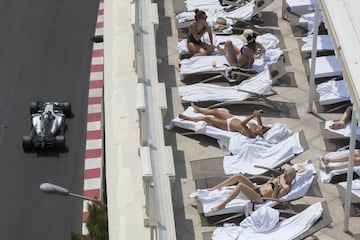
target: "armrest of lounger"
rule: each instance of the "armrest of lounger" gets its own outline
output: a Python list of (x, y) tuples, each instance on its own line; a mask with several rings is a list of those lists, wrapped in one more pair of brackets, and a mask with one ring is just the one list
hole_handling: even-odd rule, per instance
[[(243, 213), (239, 213), (235, 214), (226, 218), (220, 220), (214, 223), (213, 225), (221, 225), (232, 220), (242, 217), (245, 217), (245, 214)], [(280, 218), (281, 218), (285, 219), (289, 217), (287, 216), (292, 216), (297, 214), (297, 212), (293, 210), (289, 209), (277, 209), (280, 213)]]
[(250, 69), (248, 69), (237, 67), (229, 67), (222, 75), (226, 78), (228, 82), (237, 82), (242, 81), (248, 78), (248, 77), (252, 77), (258, 73)]
[(225, 5), (227, 5), (239, 7), (245, 6), (244, 5), (246, 1), (247, 0), (236, 1), (226, 0), (222, 0), (222, 4)]
[(273, 168), (271, 168), (264, 166), (258, 165), (254, 165), (254, 167), (259, 168), (266, 169), (266, 170), (274, 172), (280, 175), (281, 173), (282, 175), (282, 172)]
[(228, 222), (237, 218), (244, 218), (245, 216), (245, 214), (243, 213), (238, 213), (233, 215), (220, 220), (212, 224), (216, 226), (217, 225), (218, 225)]
[(280, 199), (269, 197), (261, 197), (261, 199), (263, 199), (265, 201), (274, 201), (280, 203), (284, 203), (289, 201), (285, 201)]

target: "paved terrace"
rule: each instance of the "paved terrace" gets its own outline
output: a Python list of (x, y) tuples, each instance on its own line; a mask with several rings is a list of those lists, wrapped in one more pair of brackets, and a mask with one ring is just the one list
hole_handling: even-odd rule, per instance
[[(105, 0), (104, 34), (105, 60), (105, 91), (104, 95), (105, 109), (106, 169), (109, 215), (110, 239), (175, 239), (167, 238), (163, 234), (172, 234), (172, 227), (176, 225), (176, 239), (188, 240), (203, 239), (202, 233), (214, 230), (213, 226), (203, 226), (201, 217), (192, 205), (193, 200), (188, 197), (195, 189), (190, 166), (191, 161), (212, 157), (220, 157), (224, 154), (217, 146), (215, 141), (205, 137), (194, 138), (182, 135), (175, 131), (164, 131), (163, 135), (159, 132), (171, 119), (184, 110), (177, 92), (177, 86), (181, 85), (174, 67), (179, 62), (177, 50), (178, 33), (175, 24), (172, 0), (159, 0), (156, 5), (143, 1), (139, 1), (142, 5), (139, 11), (143, 18), (138, 22), (135, 17), (137, 11), (130, 1), (119, 1)], [(269, 99), (286, 103), (295, 103), (296, 114), (265, 115), (265, 123), (279, 122), (286, 123), (294, 131), (304, 131), (309, 149), (294, 159), (292, 163), (302, 162), (309, 159), (315, 160), (315, 154), (324, 154), (326, 149), (319, 123), (325, 119), (338, 119), (340, 114), (331, 113), (311, 114), (307, 112), (308, 102), (308, 82), (299, 49), (298, 38), (294, 36), (289, 22), (281, 19), (281, 0), (275, 0), (273, 4), (266, 8), (264, 16), (276, 16), (277, 25), (265, 27), (280, 30), (291, 65), (286, 67), (288, 71), (293, 73), (297, 85), (290, 87), (274, 87), (278, 94)], [(309, 204), (320, 201), (327, 201), (332, 221), (331, 225), (314, 234), (310, 239), (359, 239), (360, 229), (360, 219), (355, 217), (350, 218), (349, 234), (343, 232), (344, 214), (336, 184), (323, 184), (317, 179), (322, 197), (304, 197), (293, 204)], [(144, 129), (146, 121), (158, 128), (155, 132)], [(153, 33), (157, 42), (151, 42), (143, 38), (144, 33), (151, 37)], [(148, 147), (152, 142), (154, 147), (159, 147), (161, 153), (155, 153)], [(155, 221), (153, 211), (160, 216), (160, 220)], [(155, 100), (150, 106), (148, 101), (152, 96)], [(160, 165), (153, 164), (154, 159), (158, 160)], [(134, 27), (138, 23), (142, 23), (143, 27)], [(144, 75), (148, 81), (142, 81)], [(154, 165), (161, 168), (154, 170)], [(146, 95), (147, 91), (154, 96)], [(151, 116), (147, 110), (156, 116)], [(147, 24), (154, 24), (153, 28)], [(174, 219), (167, 219), (173, 215)], [(156, 188), (161, 185), (161, 190)], [(158, 8), (157, 17), (155, 12)], [(151, 206), (155, 206), (155, 210)]]

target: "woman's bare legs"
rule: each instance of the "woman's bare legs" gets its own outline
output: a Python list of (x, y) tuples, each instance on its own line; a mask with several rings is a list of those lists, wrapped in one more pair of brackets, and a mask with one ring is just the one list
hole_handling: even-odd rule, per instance
[[(345, 153), (334, 157), (322, 157), (322, 161), (324, 165), (325, 170), (327, 173), (333, 170), (348, 168), (348, 163), (349, 153)], [(360, 152), (357, 150), (355, 150), (354, 155), (354, 166), (359, 166), (360, 164)], [(328, 165), (331, 163), (339, 163), (335, 165)]]
[(234, 116), (229, 113), (218, 109), (214, 109), (204, 108), (198, 106), (193, 103), (191, 103), (191, 106), (194, 108), (195, 112), (201, 113), (205, 115), (212, 115), (217, 118), (224, 120), (225, 120)]
[(214, 49), (214, 47), (208, 44), (204, 43), (200, 44), (202, 45), (195, 44), (191, 42), (187, 44), (187, 47), (190, 52), (194, 53), (193, 57), (198, 56), (202, 56), (211, 55), (213, 53)]
[[(325, 165), (325, 171), (328, 173), (333, 170), (342, 169), (348, 168), (348, 161), (344, 162), (338, 164), (334, 166), (335, 165)], [(360, 164), (360, 158), (356, 158), (355, 160), (354, 158), (354, 166), (359, 166)]]
[[(348, 151), (347, 153), (341, 154), (337, 155), (339, 156), (329, 157), (325, 157), (327, 156), (322, 157), (322, 159), (325, 165), (327, 165), (331, 162), (344, 162), (348, 161), (349, 155)], [(360, 160), (360, 152), (357, 150), (355, 150), (354, 153), (354, 160), (358, 159), (359, 158)]]
[(249, 200), (254, 201), (257, 203), (262, 203), (263, 201), (259, 195), (254, 189), (254, 186), (250, 187), (246, 185), (243, 183), (239, 183), (229, 196), (227, 199), (226, 199), (220, 204), (210, 209), (213, 211), (218, 211), (224, 208), (225, 208), (226, 204), (227, 204), (235, 198), (241, 191)]
[(224, 49), (221, 49), (221, 50), (218, 48), (220, 52), (227, 54), (227, 57), (229, 62), (231, 66), (238, 66), (236, 58), (238, 56), (236, 55), (240, 53), (240, 50), (235, 46), (233, 44), (229, 39), (225, 44)]
[(246, 185), (255, 189), (255, 187), (251, 181), (243, 175), (239, 173), (231, 176), (222, 182), (215, 186), (209, 189), (209, 191), (212, 191), (216, 189), (221, 190), (223, 187), (235, 184), (236, 183), (242, 183)]

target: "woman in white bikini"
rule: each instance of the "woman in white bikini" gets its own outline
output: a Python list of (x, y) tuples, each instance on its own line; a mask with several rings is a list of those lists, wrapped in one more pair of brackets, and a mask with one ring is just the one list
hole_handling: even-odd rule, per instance
[[(191, 103), (191, 107), (192, 106), (196, 112), (204, 114), (204, 116), (187, 116), (179, 113), (179, 118), (186, 120), (194, 121), (196, 122), (200, 121), (204, 121), (210, 123), (215, 126), (223, 130), (232, 131), (236, 131), (250, 138), (254, 138), (258, 136), (262, 136), (266, 131), (270, 129), (269, 127), (263, 126), (261, 118), (262, 110), (255, 110), (252, 115), (248, 116), (247, 118), (242, 121), (229, 113), (218, 109), (214, 109), (202, 108), (197, 106), (193, 103)], [(254, 118), (256, 118), (258, 124), (249, 121)]]

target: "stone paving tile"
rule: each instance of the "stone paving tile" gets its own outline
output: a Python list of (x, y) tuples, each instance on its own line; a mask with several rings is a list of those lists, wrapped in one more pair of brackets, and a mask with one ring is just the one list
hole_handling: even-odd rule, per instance
[[(316, 164), (315, 154), (324, 154), (326, 150), (319, 123), (324, 119), (338, 119), (340, 114), (318, 113), (308, 114), (308, 97), (309, 85), (299, 48), (298, 37), (294, 37), (289, 22), (281, 19), (281, 0), (275, 0), (266, 10), (265, 16), (270, 16), (272, 11), (278, 17), (277, 26), (268, 27), (274, 29), (280, 29), (289, 58), (292, 65), (285, 67), (290, 72), (294, 73), (297, 88), (285, 87), (274, 87), (278, 94), (268, 99), (275, 101), (284, 101), (295, 105), (298, 118), (290, 118), (286, 116), (270, 117), (265, 117), (264, 122), (271, 123), (275, 121), (285, 123), (294, 131), (304, 131), (309, 149), (292, 160), (292, 164), (311, 159)], [(175, 131), (165, 131), (165, 137), (167, 144), (173, 146), (175, 166), (177, 175), (173, 187), (173, 200), (174, 212), (177, 230), (177, 240), (201, 240), (203, 232), (213, 231), (215, 227), (203, 225), (201, 217), (193, 205), (194, 200), (188, 197), (191, 192), (195, 191), (195, 186), (191, 172), (190, 161), (210, 157), (223, 156), (223, 152), (217, 147), (216, 142), (205, 137), (196, 137), (184, 136)], [(309, 204), (319, 201), (327, 201), (330, 211), (332, 222), (330, 226), (319, 231), (306, 239), (320, 239), (324, 240), (341, 239), (359, 239), (360, 227), (360, 218), (350, 217), (349, 233), (343, 232), (344, 214), (338, 191), (335, 184), (322, 184), (318, 175), (317, 181), (322, 197), (316, 197), (306, 196), (292, 204)], [(177, 38), (177, 31), (174, 26), (175, 23), (171, 0), (164, 0), (164, 8), (160, 12), (165, 13), (166, 26), (159, 26), (159, 32), (164, 32), (165, 38), (159, 40), (160, 48), (167, 44), (167, 52), (162, 48), (158, 57), (165, 63), (173, 68), (179, 61), (176, 50)], [(177, 92), (176, 86), (184, 85), (179, 79), (177, 72), (166, 72), (170, 67), (164, 66), (164, 70), (159, 70), (162, 80), (166, 85), (168, 92), (168, 109), (164, 120), (167, 124), (173, 117), (184, 110)], [(167, 23), (171, 22), (171, 30)]]

